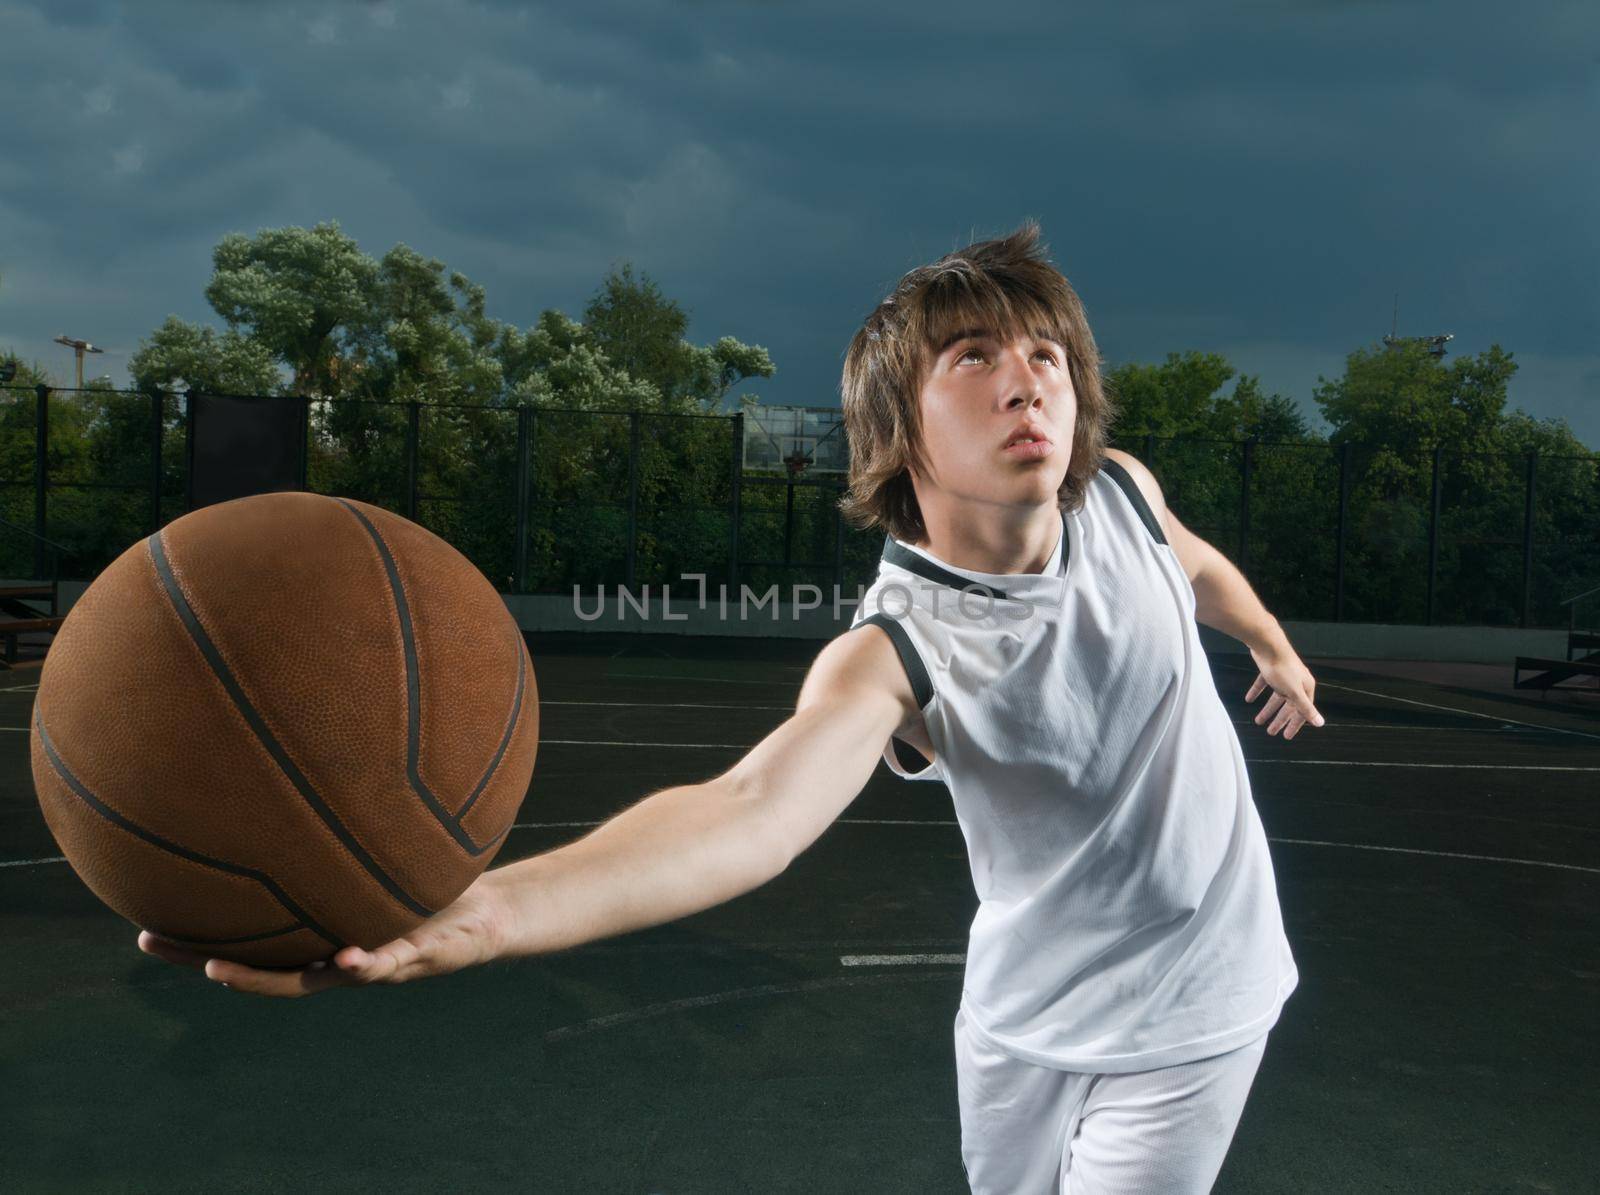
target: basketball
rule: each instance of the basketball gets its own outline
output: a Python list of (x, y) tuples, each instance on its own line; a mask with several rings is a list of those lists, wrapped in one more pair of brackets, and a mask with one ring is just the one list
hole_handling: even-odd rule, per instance
[(510, 830), (530, 782), (538, 743), (538, 699), (532, 662), (519, 627), (496, 589), (468, 559), (436, 534), (392, 512), (351, 499), (294, 491), (259, 494), (194, 510), (130, 547), (106, 567), (73, 605), (45, 657), (31, 720), (32, 773), (43, 814), (62, 853), (88, 887), (115, 912), (158, 936), (215, 957), (268, 967), (303, 966), (353, 944), (370, 949), (401, 935), (453, 901), (488, 866)]

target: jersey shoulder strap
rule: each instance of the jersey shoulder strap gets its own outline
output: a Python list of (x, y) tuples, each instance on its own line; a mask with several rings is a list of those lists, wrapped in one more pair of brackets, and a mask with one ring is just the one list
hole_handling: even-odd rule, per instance
[(1110, 457), (1105, 457), (1100, 470), (1107, 474), (1122, 491), (1154, 540), (1161, 545), (1168, 543), (1159, 519), (1154, 515), (1143, 493), (1136, 481), (1124, 466)]
[(920, 655), (900, 620), (886, 613), (879, 611), (860, 620), (857, 626), (872, 624), (881, 627), (889, 636), (896, 649), (909, 680), (918, 709), (923, 710), (933, 698), (933, 687), (929, 673)]

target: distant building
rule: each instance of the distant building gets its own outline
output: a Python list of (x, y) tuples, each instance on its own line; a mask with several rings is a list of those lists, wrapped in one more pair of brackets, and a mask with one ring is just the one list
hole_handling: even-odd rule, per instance
[(801, 407), (752, 404), (745, 408), (743, 463), (745, 469), (778, 471), (792, 468), (803, 476), (847, 474), (848, 454), (841, 409), (834, 407)]

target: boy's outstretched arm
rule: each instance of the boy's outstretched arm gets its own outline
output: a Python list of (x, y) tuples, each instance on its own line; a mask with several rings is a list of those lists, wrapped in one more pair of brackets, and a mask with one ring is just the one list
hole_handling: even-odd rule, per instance
[(199, 970), (232, 988), (265, 995), (300, 996), (331, 987), (400, 982), (453, 971), (499, 957), (545, 954), (675, 920), (725, 902), (774, 879), (831, 824), (865, 786), (892, 732), (916, 712), (912, 692), (892, 643), (883, 631), (869, 625), (833, 639), (814, 660), (793, 713), (726, 773), (699, 784), (671, 787), (649, 796), (571, 844), (484, 872), (455, 902), (400, 938), (369, 951), (347, 946), (327, 962), (292, 971), (262, 969), (199, 955), (141, 932), (140, 950)]
[(873, 626), (831, 640), (812, 664), (793, 713), (726, 773), (702, 784), (666, 789), (643, 800), (572, 845), (495, 870), (510, 922), (500, 954), (543, 954), (678, 919), (725, 902), (773, 880), (843, 812), (865, 786), (892, 733), (905, 719), (913, 696), (889, 636)]

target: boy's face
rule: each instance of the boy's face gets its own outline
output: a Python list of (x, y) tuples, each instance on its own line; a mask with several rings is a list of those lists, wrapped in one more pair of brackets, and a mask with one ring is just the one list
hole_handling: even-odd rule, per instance
[[(1014, 507), (1053, 506), (1068, 469), (1076, 416), (1076, 399), (1064, 347), (1044, 337), (1026, 337), (1005, 345), (983, 330), (955, 338), (934, 354), (919, 396), (928, 475), (912, 475), (920, 502), (946, 495), (951, 499)], [(1047, 446), (1007, 448), (1008, 443), (1023, 425), (1031, 425), (1049, 442)]]

